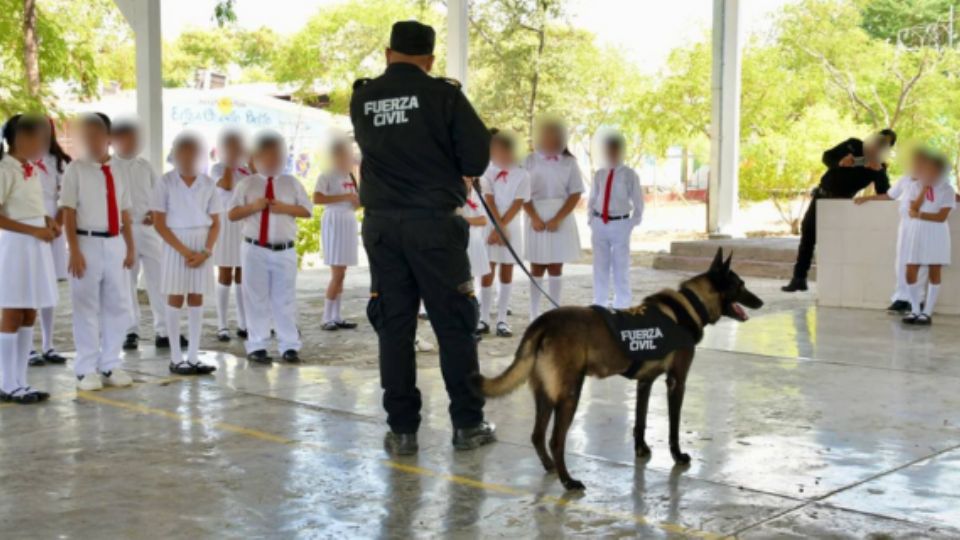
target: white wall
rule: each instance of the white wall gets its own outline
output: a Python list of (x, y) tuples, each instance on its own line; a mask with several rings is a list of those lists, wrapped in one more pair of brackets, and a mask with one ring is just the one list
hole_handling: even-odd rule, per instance
[[(871, 202), (858, 207), (848, 200), (823, 200), (818, 202), (817, 229), (817, 282), (818, 304), (824, 306), (881, 309), (889, 305), (895, 282), (894, 278), (897, 230), (899, 218), (896, 202)], [(945, 314), (960, 314), (960, 264), (944, 268), (943, 284), (936, 311)], [(954, 260), (960, 257), (960, 213), (954, 212), (949, 221), (952, 235), (952, 249)]]

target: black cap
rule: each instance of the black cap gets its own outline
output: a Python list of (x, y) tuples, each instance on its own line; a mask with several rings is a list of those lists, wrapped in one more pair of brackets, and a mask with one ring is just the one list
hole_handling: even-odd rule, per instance
[(432, 55), (434, 51), (436, 36), (434, 29), (417, 21), (410, 20), (397, 22), (393, 25), (390, 40), (390, 49), (400, 53), (413, 56)]

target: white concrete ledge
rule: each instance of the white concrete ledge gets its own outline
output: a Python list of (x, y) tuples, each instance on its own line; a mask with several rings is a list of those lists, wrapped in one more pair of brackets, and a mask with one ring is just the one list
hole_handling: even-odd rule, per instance
[[(817, 284), (818, 304), (824, 306), (881, 309), (888, 305), (894, 289), (897, 230), (899, 219), (896, 202), (888, 201), (872, 202), (858, 206), (847, 200), (820, 200), (817, 212)], [(945, 267), (942, 288), (936, 311), (945, 314), (960, 314), (960, 265)], [(954, 261), (960, 254), (960, 216), (955, 212), (950, 219)]]

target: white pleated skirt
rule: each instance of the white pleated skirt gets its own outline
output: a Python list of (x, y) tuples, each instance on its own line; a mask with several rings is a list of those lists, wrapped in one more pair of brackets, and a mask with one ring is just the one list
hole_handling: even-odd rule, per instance
[(333, 207), (327, 207), (324, 211), (321, 222), (321, 235), (324, 264), (330, 266), (356, 266), (358, 262), (359, 229), (356, 214), (352, 209)]
[[(554, 264), (574, 262), (581, 257), (581, 246), (576, 221), (572, 215), (568, 215), (564, 220), (557, 231), (553, 232), (546, 231), (538, 232), (534, 231), (529, 218), (525, 219), (524, 239), (525, 253), (527, 260), (534, 264)], [(558, 198), (554, 199), (534, 200), (533, 204), (538, 213), (544, 221), (551, 219), (563, 206), (565, 199)]]
[[(41, 241), (29, 235), (5, 231), (0, 231), (0, 264), (2, 279), (0, 283), (0, 308), (23, 309), (36, 309), (54, 307), (57, 302), (57, 279), (50, 244)], [(32, 226), (45, 226), (44, 217), (21, 221)]]
[(233, 222), (227, 218), (227, 213), (225, 212), (220, 215), (220, 229), (219, 236), (214, 248), (213, 257), (214, 265), (220, 267), (242, 267), (241, 246), (243, 242), (242, 230), (242, 222)]
[[(184, 258), (169, 243), (164, 243), (161, 284), (161, 292), (166, 295), (207, 294), (212, 291), (213, 277), (212, 263), (209, 259), (201, 266), (197, 268), (189, 268)], [(209, 227), (195, 227), (197, 228), (170, 229), (186, 247), (194, 251), (200, 251), (204, 250)]]
[(951, 265), (951, 237), (948, 222), (940, 223), (916, 219), (909, 219), (906, 224), (901, 246), (906, 264), (925, 265)]
[[(523, 218), (518, 214), (506, 228), (505, 232), (507, 233), (509, 241), (520, 258), (524, 260), (525, 254), (523, 232)], [(490, 262), (500, 264), (516, 264), (516, 262), (506, 246), (486, 244), (486, 247)], [(484, 243), (494, 229), (491, 224), (484, 229)]]
[(473, 277), (478, 278), (490, 273), (490, 261), (485, 243), (485, 227), (470, 227), (470, 236), (467, 251)]

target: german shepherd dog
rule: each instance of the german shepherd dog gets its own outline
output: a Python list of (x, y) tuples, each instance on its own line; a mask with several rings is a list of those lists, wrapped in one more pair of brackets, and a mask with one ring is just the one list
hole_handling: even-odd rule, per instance
[[(575, 414), (585, 376), (602, 378), (623, 374), (631, 367), (631, 362), (609, 330), (601, 314), (590, 308), (568, 306), (547, 312), (532, 323), (524, 333), (513, 362), (504, 372), (493, 378), (478, 377), (477, 384), (482, 394), (489, 397), (505, 396), (528, 380), (534, 394), (536, 417), (532, 435), (532, 442), (545, 469), (549, 472), (556, 469), (566, 490), (583, 490), (584, 484), (570, 476), (564, 460), (565, 439)], [(679, 290), (666, 289), (645, 299), (642, 306), (658, 308), (674, 322), (684, 321), (696, 327), (690, 329), (696, 342), (700, 341), (704, 326), (715, 323), (724, 316), (743, 322), (749, 318), (742, 306), (754, 309), (762, 307), (763, 301), (747, 289), (744, 282), (731, 268), (731, 259), (723, 260), (723, 251), (719, 249), (709, 271), (682, 282)], [(635, 426), (634, 433), (636, 457), (649, 458), (650, 450), (644, 439), (649, 396), (653, 381), (662, 374), (667, 374), (670, 452), (677, 465), (690, 463), (690, 456), (681, 451), (679, 439), (681, 410), (685, 391), (685, 382), (694, 358), (695, 347), (673, 350), (661, 359), (645, 361), (633, 377), (637, 381)], [(546, 431), (552, 415), (554, 422), (549, 455), (545, 443)], [(679, 307), (687, 311), (684, 317), (678, 317), (670, 306)], [(689, 298), (691, 294), (702, 303), (697, 307)]]

